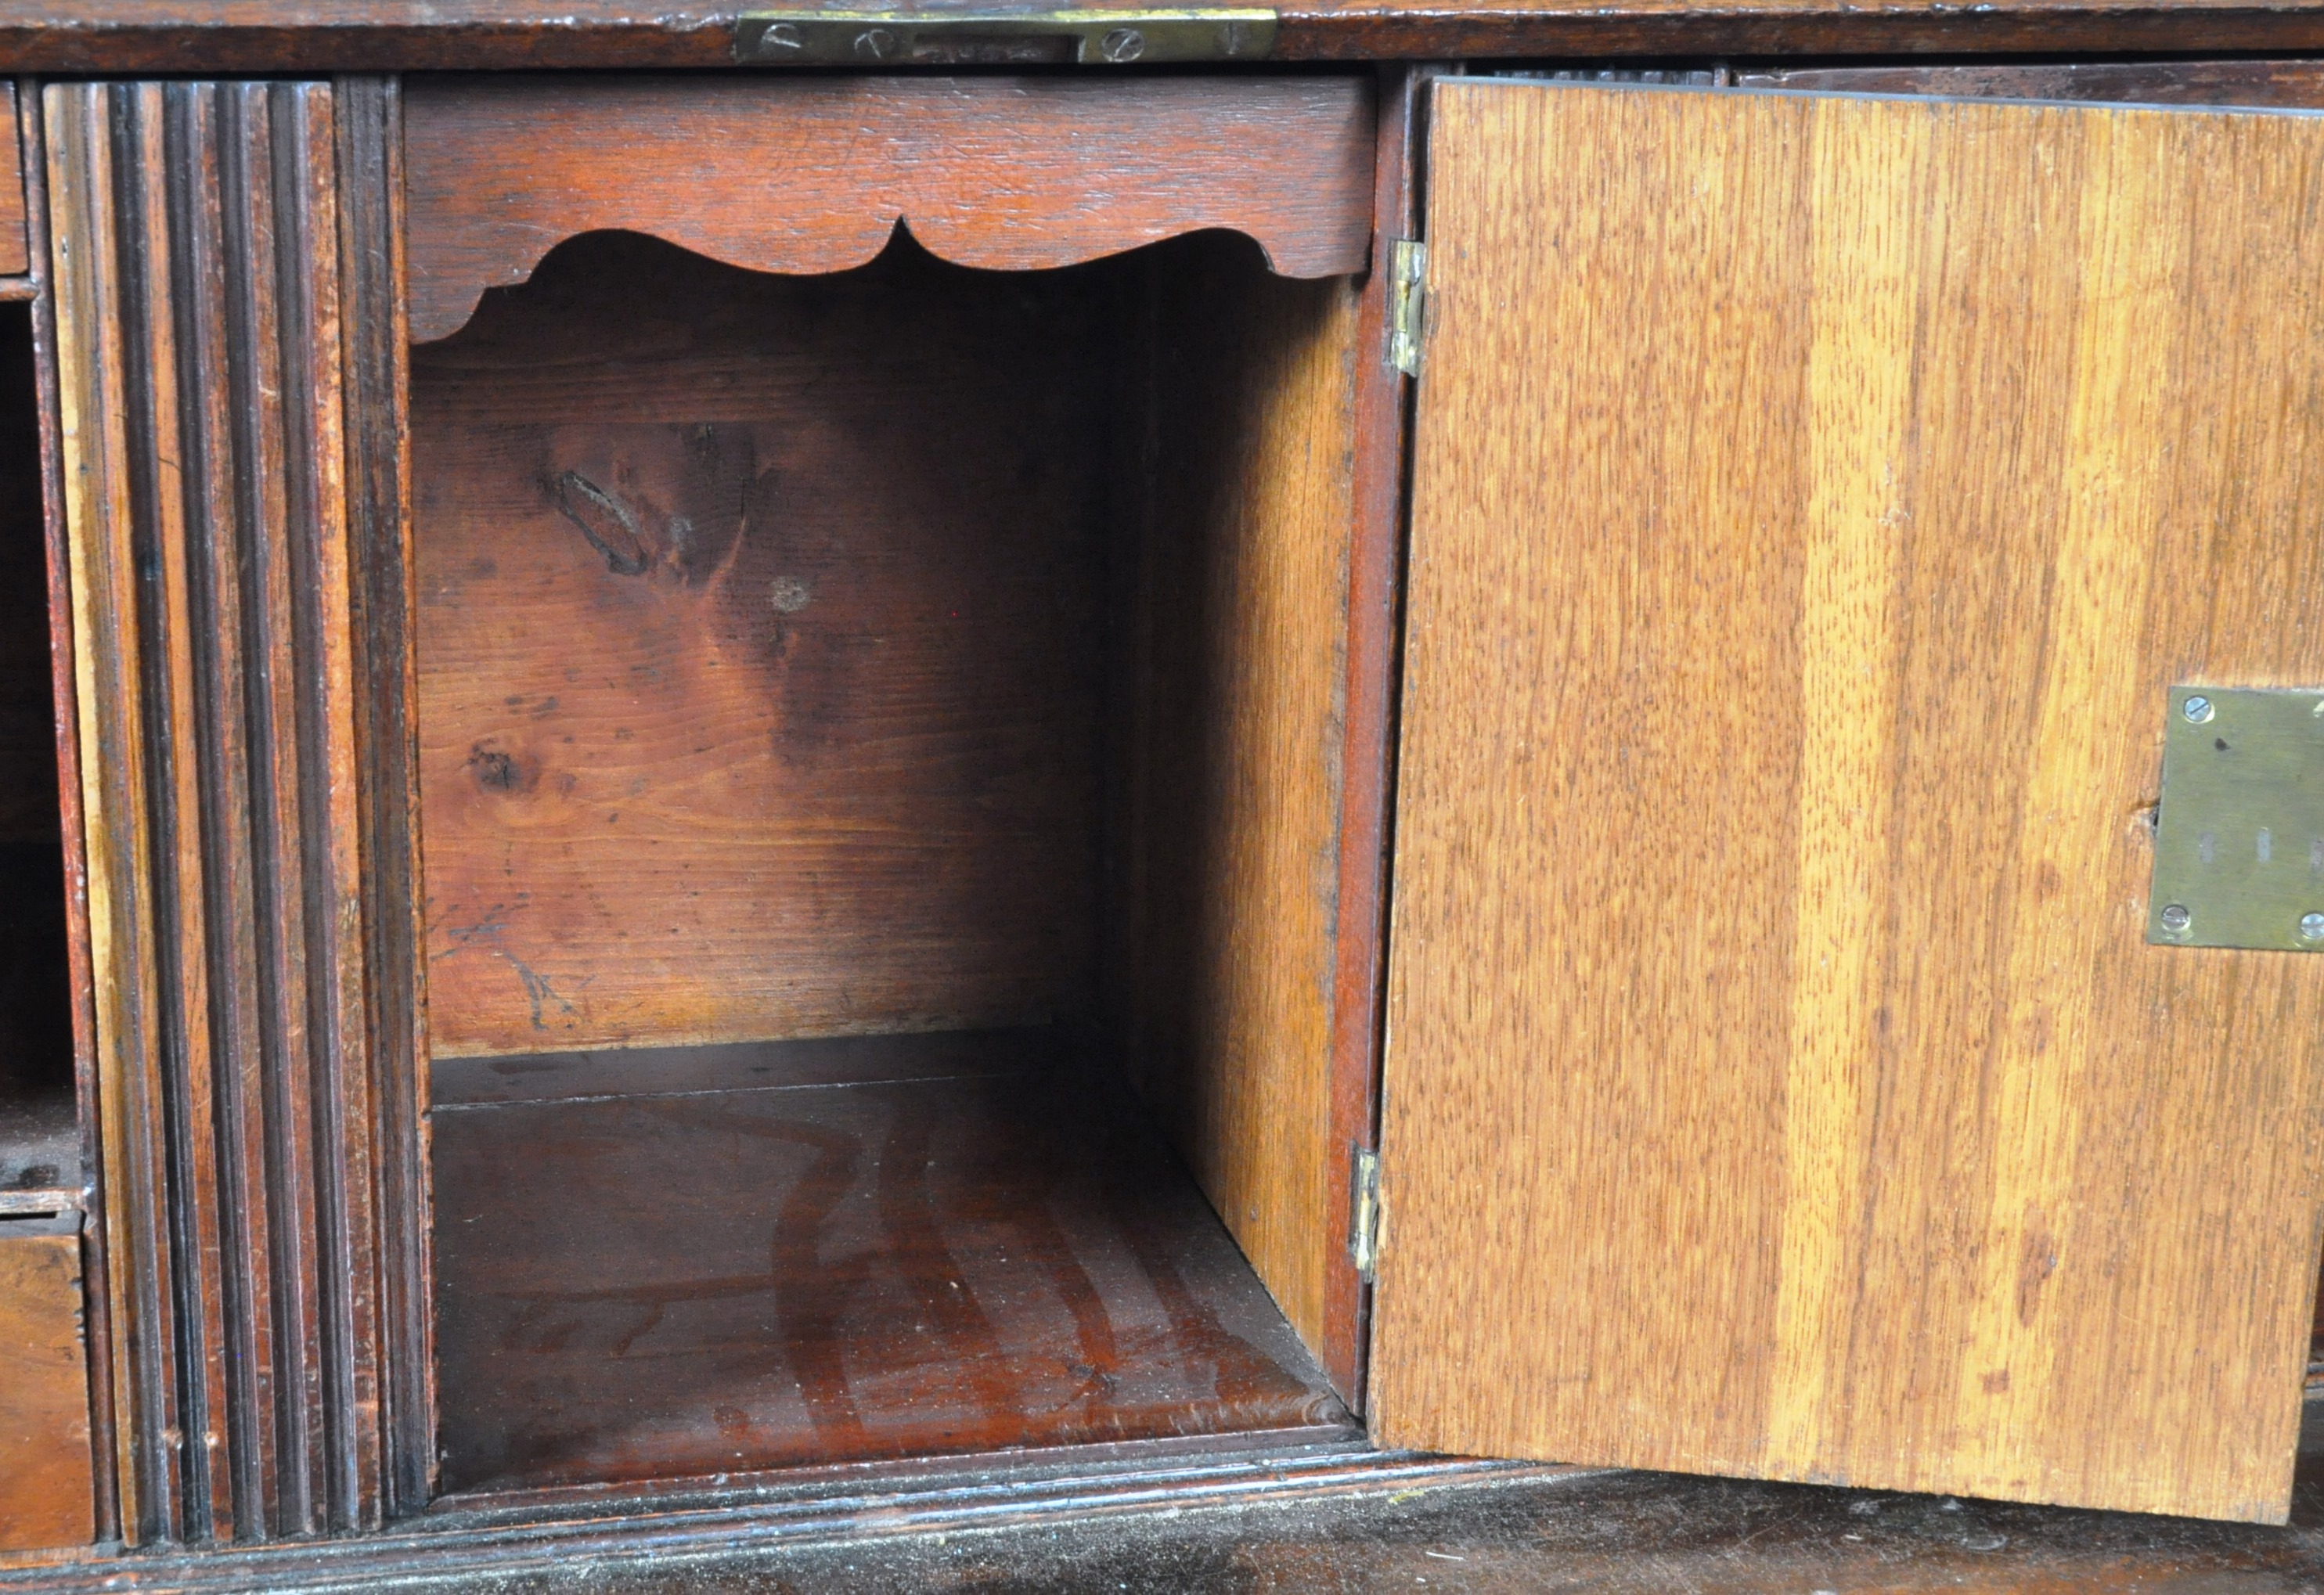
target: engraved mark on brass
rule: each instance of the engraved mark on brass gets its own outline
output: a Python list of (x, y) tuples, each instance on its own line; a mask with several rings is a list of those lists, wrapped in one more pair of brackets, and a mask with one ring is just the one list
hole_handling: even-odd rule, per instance
[(1263, 59), (1272, 50), (1278, 17), (1271, 8), (1139, 12), (1070, 7), (1044, 11), (965, 11), (935, 14), (905, 11), (798, 10), (744, 16), (736, 24), (733, 49), (735, 61), (744, 65), (841, 66), (872, 63), (930, 66), (1148, 65)]

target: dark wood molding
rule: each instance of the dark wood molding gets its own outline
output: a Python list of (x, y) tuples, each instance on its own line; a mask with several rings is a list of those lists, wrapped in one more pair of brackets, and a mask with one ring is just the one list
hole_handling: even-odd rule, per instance
[(84, 835), (69, 546), (66, 521), (54, 301), (49, 289), (50, 236), (45, 136), (39, 114), (39, 86), (29, 80), (17, 84), (15, 102), (24, 175), (32, 333), (42, 442), (41, 466), (60, 824), (66, 887), (67, 965), (71, 982), (75, 1089), (81, 1139), (83, 1224), (81, 1230), (83, 1315), (89, 1364), (90, 1438), (95, 1480), (95, 1527), (99, 1540), (117, 1538), (119, 1532), (114, 1391), (115, 1356), (107, 1255), (100, 1216), (106, 1211), (100, 1130), (95, 995), (90, 964), (88, 875)]
[(129, 543), (126, 441), (121, 424), (123, 255), (106, 91), (55, 89), (43, 96), (53, 220), (60, 376), (80, 739), (89, 754), (82, 771), (83, 821), (90, 904), (104, 1200), (100, 1221), (108, 1258), (121, 1534), (130, 1544), (178, 1534), (183, 1445), (164, 1437), (182, 1434), (170, 1237), (164, 1220), (168, 1161), (159, 1039), (149, 1000), (160, 980), (152, 914), (142, 889), (148, 848), (135, 699), (134, 629), (137, 595)]
[(375, 1089), (383, 1459), (382, 1512), (391, 1517), (420, 1510), (433, 1492), (435, 1480), (429, 1188), (423, 1127), (428, 1094), (416, 761), (411, 709), (414, 693), (412, 552), (409, 530), (409, 430), (400, 85), (389, 77), (349, 77), (334, 83), (337, 116), (350, 555), (363, 873), (366, 904), (370, 1057)]
[(556, 243), (585, 232), (614, 228), (648, 234), (728, 263), (764, 272), (819, 274), (862, 265), (881, 253), (900, 223), (930, 253), (959, 265), (1001, 270), (1042, 269), (1091, 260), (1201, 228), (1231, 228), (1258, 239), (1277, 272), (1303, 278), (1345, 274), (1364, 265), (1370, 187), (1371, 111), (1368, 83), (1358, 78), (1093, 79), (890, 76), (760, 77), (708, 80), (663, 77), (598, 80), (428, 78), (408, 86), (405, 134), (412, 340), (426, 343), (458, 329), (485, 289), (521, 282)]
[[(1828, 0), (1689, 5), (1682, 0), (1425, 6), (1408, 0), (1306, 0), (1283, 8), (1271, 59), (1283, 61), (1698, 54), (2029, 52), (2129, 53), (2300, 52), (2324, 50), (2324, 7), (2308, 3), (2202, 5), (2177, 0), (2012, 0), (1980, 7), (1919, 1), (1872, 8)], [(598, 69), (644, 70), (731, 69), (738, 4), (686, 0), (658, 7), (629, 0), (597, 0), (528, 11), (484, 0), (33, 0), (0, 19), (0, 67), (15, 72), (285, 73)]]
[(349, 418), (336, 94), (324, 83), (52, 85), (43, 92), (54, 223), (65, 496), (73, 570), (86, 821), (124, 1536), (131, 1542), (262, 1538), (371, 1526), (381, 1513), (374, 1120), (350, 562)]
[(0, 1587), (15, 1595), (67, 1595), (102, 1584), (109, 1590), (197, 1595), (264, 1589), (339, 1587), (401, 1579), (553, 1578), (582, 1563), (668, 1567), (674, 1562), (897, 1535), (943, 1535), (1086, 1521), (1091, 1516), (1270, 1505), (1349, 1496), (1393, 1497), (1456, 1485), (1575, 1474), (1566, 1468), (1382, 1452), (1350, 1441), (1314, 1443), (1314, 1431), (1289, 1431), (1287, 1443), (1222, 1445), (1192, 1455), (1182, 1443), (1153, 1442), (945, 1459), (917, 1468), (876, 1463), (734, 1480), (706, 1493), (678, 1496), (630, 1488), (553, 1505), (539, 1499), (431, 1514), (425, 1524), (360, 1538), (148, 1555), (107, 1562), (0, 1568)]

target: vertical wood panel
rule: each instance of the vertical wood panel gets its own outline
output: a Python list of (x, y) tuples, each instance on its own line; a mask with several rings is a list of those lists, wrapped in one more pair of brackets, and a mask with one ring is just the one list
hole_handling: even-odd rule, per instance
[(1360, 290), (1347, 278), (1305, 283), (1268, 275), (1241, 243), (1208, 239), (1151, 263), (1151, 369), (1137, 373), (1148, 418), (1136, 504), (1144, 512), (1128, 628), (1132, 729), (1122, 860), (1127, 1008), (1134, 1072), (1217, 1211), (1309, 1346), (1326, 1341), (1334, 1258), (1343, 1252), (1346, 1148), (1332, 1138), (1332, 1020), (1336, 973), (1344, 688)]
[(58, 85), (47, 90), (64, 448), (74, 582), (100, 1077), (116, 1323), (124, 1530), (129, 1538), (254, 1538), (371, 1524), (381, 1509), (369, 1000), (362, 876), (341, 284), (338, 134), (332, 89), (320, 84)]
[(150, 855), (140, 685), (127, 635), (136, 612), (125, 410), (122, 392), (125, 310), (108, 93), (55, 87), (43, 93), (52, 223), (51, 272), (58, 325), (59, 408), (70, 562), (91, 964), (96, 996), (100, 1124), (116, 1428), (117, 1483), (124, 1538), (132, 1543), (179, 1536), (182, 1443), (175, 1341), (178, 1302), (162, 1215), (167, 1212), (160, 1050), (148, 997), (158, 985), (146, 863)]
[(2324, 1174), (2324, 960), (2149, 947), (2143, 935), (2166, 687), (2180, 680), (2287, 686), (2324, 680), (2324, 123), (2257, 115), (1446, 84), (1431, 150), (1432, 327), (1421, 392), (1383, 1151), (1386, 1215), (1372, 1410), (1385, 1443), (2277, 1521), (2288, 1500)]
[[(1352, 1216), (1354, 1154), (1376, 1148), (1379, 1034), (1383, 1004), (1399, 612), (1410, 382), (1391, 362), (1391, 280), (1386, 268), (1391, 242), (1416, 236), (1421, 96), (1436, 69), (1397, 64), (1381, 69), (1376, 135), (1372, 269), (1362, 286), (1356, 337), (1354, 462), (1347, 592), (1333, 995), (1331, 1039), (1330, 1169), (1323, 1224), (1336, 1231)], [(1370, 1295), (1343, 1237), (1329, 1233), (1323, 1239), (1323, 1314), (1317, 1354), (1336, 1388), (1356, 1410), (1361, 1411)]]
[(421, 1028), (425, 1006), (413, 723), (412, 552), (408, 532), (409, 466), (400, 88), (392, 78), (355, 76), (336, 79), (346, 435), (355, 740), (366, 908), (368, 1027), (377, 1138), (365, 1145), (363, 1124), (349, 1124), (346, 1153), (349, 1168), (375, 1167), (371, 1219), (351, 1211), (347, 1222), (354, 1234), (373, 1223), (379, 1232), (379, 1295), (368, 1331), (360, 1312), (350, 1324), (355, 1346), (376, 1335), (383, 1353), (375, 1377), (355, 1358), (352, 1411), (378, 1406), (384, 1439), (376, 1492), (358, 1452), (355, 1498), (377, 1504), (364, 1523), (417, 1510), (433, 1492), (435, 1471), (429, 1195), (421, 1107), (429, 1099)]

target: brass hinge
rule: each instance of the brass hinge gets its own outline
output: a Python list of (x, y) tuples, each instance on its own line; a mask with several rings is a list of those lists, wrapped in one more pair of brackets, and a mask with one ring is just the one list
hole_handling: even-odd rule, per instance
[(1425, 309), (1426, 244), (1416, 241), (1397, 239), (1389, 243), (1389, 363), (1393, 368), (1414, 379), (1419, 376)]
[(794, 10), (745, 14), (736, 24), (733, 51), (739, 64), (779, 66), (1138, 65), (1250, 60), (1265, 58), (1273, 48), (1278, 16), (1273, 9), (1130, 11), (1091, 9), (924, 13), (896, 11)]
[(1355, 1147), (1351, 1149), (1349, 1252), (1359, 1277), (1367, 1282), (1372, 1281), (1376, 1269), (1381, 1216), (1379, 1200), (1379, 1160), (1376, 1151)]

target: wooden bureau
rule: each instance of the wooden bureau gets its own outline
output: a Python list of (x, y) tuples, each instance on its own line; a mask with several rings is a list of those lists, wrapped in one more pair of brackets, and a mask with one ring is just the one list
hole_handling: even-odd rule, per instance
[(1690, 7), (659, 13), (170, 2), (0, 16), (21, 163), (0, 178), (0, 548), (16, 622), (0, 643), (0, 1588), (192, 1587), (523, 1570), (585, 1541), (595, 1555), (945, 1523), (963, 1495), (1066, 1519), (1250, 1490), (1283, 1501), (1631, 1469), (2270, 1525), (2290, 1511), (2324, 1229), (2324, 7)]

